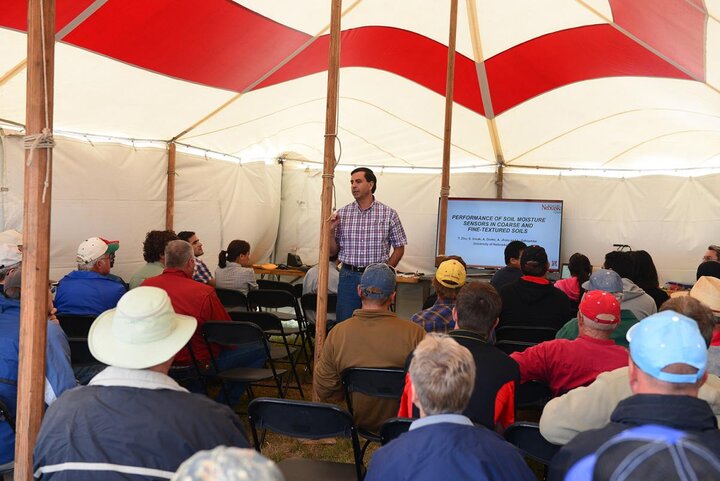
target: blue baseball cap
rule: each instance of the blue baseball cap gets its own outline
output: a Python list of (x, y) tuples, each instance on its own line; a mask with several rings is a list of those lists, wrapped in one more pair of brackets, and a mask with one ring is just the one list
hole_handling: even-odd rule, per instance
[(389, 265), (382, 263), (369, 265), (363, 273), (360, 283), (360, 288), (363, 296), (373, 299), (387, 299), (396, 290), (396, 273)]
[[(704, 375), (707, 361), (707, 347), (696, 322), (690, 318), (671, 310), (667, 310), (647, 317), (633, 326), (627, 333), (626, 337), (630, 344), (630, 355), (633, 361), (642, 371), (651, 376), (662, 381), (674, 383), (695, 383)], [(689, 365), (699, 370), (693, 374), (675, 374), (662, 371), (665, 367), (676, 363)]]
[(601, 290), (607, 292), (623, 292), (623, 286), (622, 277), (614, 271), (607, 269), (599, 269), (590, 276), (589, 280), (583, 283), (582, 288), (587, 291)]

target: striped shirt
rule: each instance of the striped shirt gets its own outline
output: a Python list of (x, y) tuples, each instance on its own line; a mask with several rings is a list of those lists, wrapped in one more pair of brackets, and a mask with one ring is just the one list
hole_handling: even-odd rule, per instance
[(359, 267), (363, 267), (376, 263), (386, 263), (390, 256), (390, 247), (396, 248), (407, 244), (406, 235), (396, 211), (378, 201), (374, 200), (370, 207), (364, 210), (360, 209), (358, 203), (354, 202), (345, 206), (338, 211), (340, 222), (336, 229), (335, 237), (339, 248), (338, 256), (341, 263)]
[(216, 288), (221, 289), (226, 289), (239, 291), (246, 295), (251, 290), (259, 289), (255, 277), (254, 270), (251, 268), (244, 267), (237, 263), (228, 261), (225, 268), (218, 267), (215, 272), (216, 284)]

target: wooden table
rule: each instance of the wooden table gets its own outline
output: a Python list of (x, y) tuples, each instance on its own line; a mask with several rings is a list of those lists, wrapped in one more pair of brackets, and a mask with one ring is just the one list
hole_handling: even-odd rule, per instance
[[(264, 275), (287, 276), (297, 278), (305, 277), (306, 271), (291, 268), (285, 269), (275, 268), (277, 269), (266, 269), (259, 266), (253, 266), (253, 269), (256, 274)], [(421, 276), (415, 276), (397, 275), (396, 279), (397, 283), (403, 283), (416, 284), (421, 281)]]

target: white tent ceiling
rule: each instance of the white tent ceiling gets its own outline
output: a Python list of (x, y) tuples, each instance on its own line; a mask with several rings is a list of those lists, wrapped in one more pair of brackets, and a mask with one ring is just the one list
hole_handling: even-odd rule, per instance
[[(500, 159), (510, 166), (574, 169), (720, 169), (720, 0), (505, 0), (460, 0), (451, 163), (455, 167), (492, 166)], [(55, 130), (141, 139), (170, 140), (251, 160), (268, 160), (279, 156), (322, 161), (324, 131), (329, 8), (328, 0), (244, 0), (174, 0), (57, 0)], [(342, 144), (341, 164), (427, 168), (441, 165), (449, 3), (435, 0), (345, 0), (344, 5), (340, 89), (339, 138)], [(25, 113), (25, 0), (5, 0), (0, 11), (0, 120), (23, 124)]]

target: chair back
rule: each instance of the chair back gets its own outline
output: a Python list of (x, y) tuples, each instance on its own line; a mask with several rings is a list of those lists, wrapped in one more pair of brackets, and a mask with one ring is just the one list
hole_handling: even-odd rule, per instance
[(303, 319), (299, 304), (293, 293), (286, 290), (266, 289), (257, 289), (259, 290), (250, 291), (248, 295), (248, 303), (251, 308), (261, 310), (268, 309), (291, 308), (294, 310), (296, 320), (302, 325)]
[(76, 367), (81, 366), (87, 366), (99, 364), (99, 361), (95, 359), (90, 352), (87, 340), (90, 328), (96, 317), (85, 315), (56, 314), (60, 325), (67, 337), (71, 353), (71, 365)]
[(216, 288), (216, 292), (222, 304), (226, 309), (231, 308), (242, 308), (246, 310), (248, 309), (248, 301), (246, 296), (242, 292), (233, 290), (226, 289)]
[(283, 326), (281, 320), (274, 314), (270, 312), (229, 312), (231, 319), (238, 322), (248, 322), (257, 325), (263, 331), (278, 331), (283, 332)]
[(0, 399), (0, 422), (7, 422), (14, 433), (16, 429), (15, 424), (15, 419), (12, 413), (5, 403)]
[(552, 392), (548, 384), (540, 381), (533, 380), (518, 385), (516, 392), (516, 409), (542, 409), (553, 396)]
[(269, 280), (263, 279), (259, 279), (256, 281), (259, 288), (260, 289), (283, 290), (289, 292), (295, 296), (295, 289), (294, 285), (288, 282)]
[(347, 369), (343, 372), (342, 377), (346, 400), (351, 414), (353, 411), (351, 394), (355, 392), (364, 394), (373, 397), (388, 399), (400, 399), (404, 390), (405, 378), (405, 371), (401, 368), (367, 368), (357, 367)]
[[(310, 323), (314, 323), (316, 318), (317, 300), (317, 293), (310, 293), (306, 294), (303, 294), (301, 298), (301, 306), (306, 320)], [(333, 293), (329, 293), (327, 296), (327, 313), (335, 313), (337, 304), (337, 294)]]
[(262, 330), (256, 324), (248, 322), (222, 321), (209, 321), (202, 325), (202, 333), (207, 342), (230, 347), (253, 343), (265, 343), (265, 336)]
[(524, 455), (544, 465), (549, 465), (553, 457), (562, 446), (553, 444), (546, 440), (540, 433), (538, 424), (530, 422), (516, 422), (508, 427), (504, 434), (506, 440), (517, 447)]
[(261, 451), (261, 447), (258, 435), (258, 430), (267, 430), (287, 436), (308, 439), (317, 439), (337, 437), (351, 438), (358, 481), (362, 478), (362, 464), (358, 434), (351, 415), (345, 410), (333, 404), (284, 399), (260, 397), (251, 401), (248, 407), (248, 417), (256, 450)]
[(404, 418), (396, 417), (387, 420), (381, 427), (380, 432), (381, 444), (384, 445), (388, 443), (402, 434), (408, 431), (414, 419), (410, 418)]
[(558, 329), (545, 326), (502, 326), (495, 329), (496, 339), (496, 346), (507, 354), (514, 352), (523, 351), (527, 348), (538, 344), (542, 342), (554, 339)]

